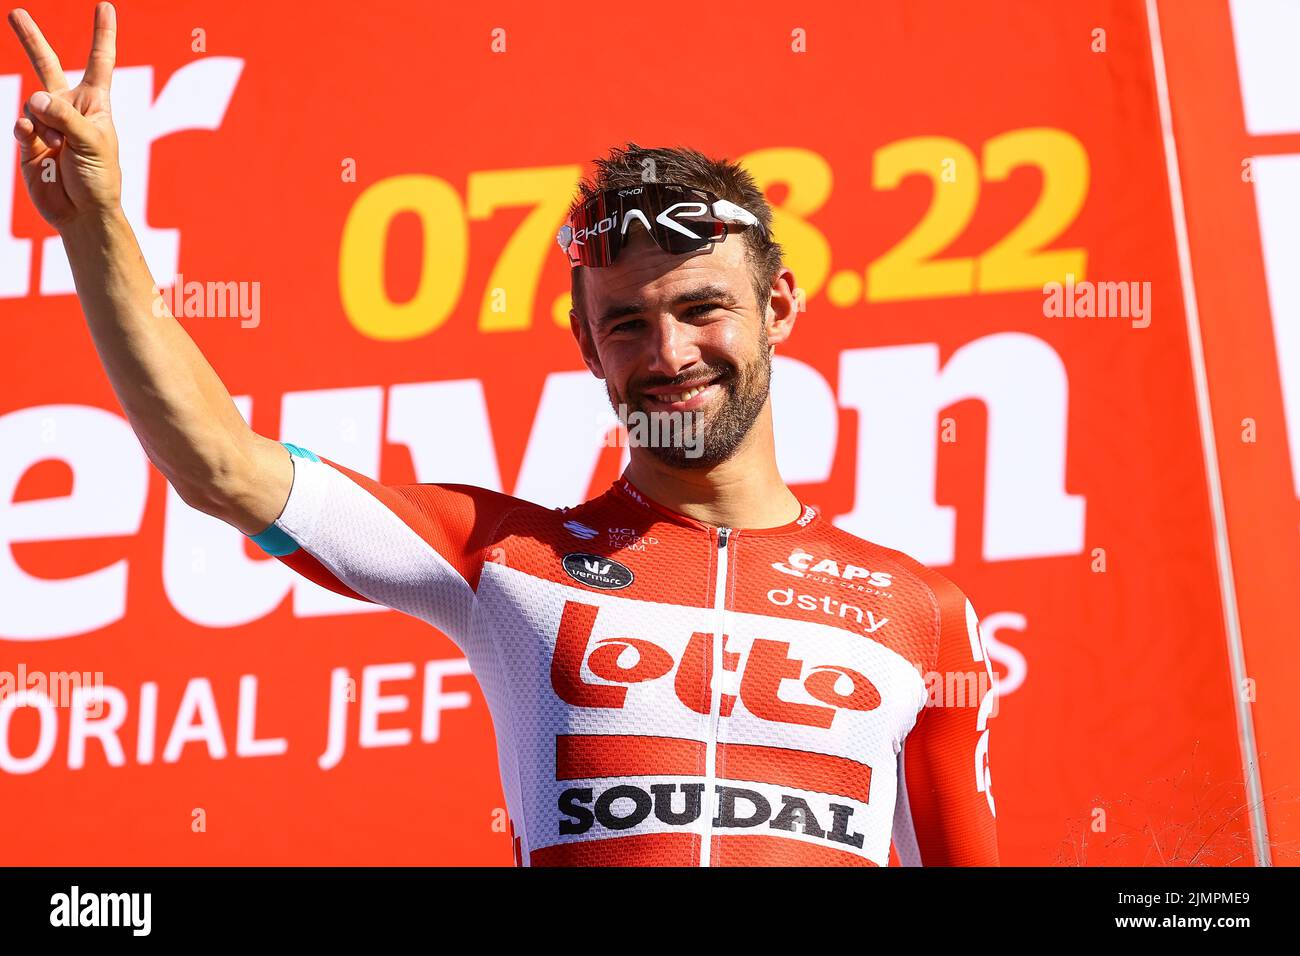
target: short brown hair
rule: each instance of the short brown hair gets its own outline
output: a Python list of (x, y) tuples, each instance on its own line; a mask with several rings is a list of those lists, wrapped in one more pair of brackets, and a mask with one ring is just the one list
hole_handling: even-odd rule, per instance
[[(726, 159), (715, 160), (690, 147), (644, 148), (630, 141), (625, 147), (612, 147), (608, 157), (593, 160), (595, 171), (579, 183), (578, 193), (568, 209), (570, 215), (584, 202), (604, 190), (636, 186), (646, 182), (670, 183), (708, 190), (754, 214), (764, 226), (763, 230), (750, 228), (742, 231), (750, 263), (756, 302), (761, 313), (768, 304), (772, 284), (781, 267), (783, 250), (771, 236), (771, 210), (762, 191), (743, 167)], [(582, 316), (580, 273), (585, 267), (571, 269), (571, 290), (575, 310)]]

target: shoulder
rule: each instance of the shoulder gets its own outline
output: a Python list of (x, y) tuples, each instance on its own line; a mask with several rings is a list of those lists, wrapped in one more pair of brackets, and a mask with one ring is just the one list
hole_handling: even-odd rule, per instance
[(500, 543), (509, 538), (545, 541), (558, 545), (566, 539), (594, 536), (613, 513), (606, 496), (602, 495), (573, 506), (549, 506), (512, 495), (478, 486), (454, 483), (402, 485), (397, 490), (415, 507), (438, 516), (442, 522), (457, 521), (479, 542)]
[(546, 510), (533, 503), (502, 492), (479, 486), (457, 483), (417, 483), (391, 486), (395, 490), (417, 506), (444, 508), (448, 506), (459, 506), (487, 515), (503, 515), (521, 508)]
[(966, 636), (977, 627), (977, 616), (964, 591), (946, 575), (923, 563), (905, 552), (859, 537), (826, 521), (818, 523), (818, 534), (811, 539), (809, 550), (818, 553), (807, 561), (821, 560), (821, 552), (831, 555), (834, 566), (821, 565), (821, 570), (878, 586), (894, 611), (919, 625), (922, 619), (927, 619), (934, 643), (930, 650), (936, 656), (940, 640)]
[(561, 523), (566, 509), (549, 507), (513, 495), (479, 486), (459, 483), (423, 483), (396, 486), (392, 489), (417, 509), (443, 522), (455, 521), (472, 526), (478, 537), (486, 538), (518, 532), (522, 529)]
[(891, 584), (896, 584), (900, 579), (922, 588), (931, 594), (937, 606), (941, 608), (953, 602), (964, 603), (966, 599), (960, 588), (945, 575), (904, 552), (855, 535), (824, 519), (817, 524), (817, 534), (812, 540), (823, 545), (825, 550), (860, 568), (888, 574)]

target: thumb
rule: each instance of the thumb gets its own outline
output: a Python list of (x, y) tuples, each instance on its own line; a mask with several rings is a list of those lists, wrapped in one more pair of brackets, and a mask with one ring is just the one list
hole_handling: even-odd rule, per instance
[(37, 147), (39, 138), (33, 121), (24, 115), (16, 121), (13, 130), (14, 137), (18, 141), (20, 152), (20, 157), (23, 163), (30, 161), (37, 153), (43, 150)]
[(27, 104), (31, 114), (34, 118), (62, 134), (72, 147), (81, 151), (93, 151), (95, 147), (96, 131), (92, 124), (72, 104), (60, 97), (52, 95), (44, 91), (37, 91), (29, 100)]

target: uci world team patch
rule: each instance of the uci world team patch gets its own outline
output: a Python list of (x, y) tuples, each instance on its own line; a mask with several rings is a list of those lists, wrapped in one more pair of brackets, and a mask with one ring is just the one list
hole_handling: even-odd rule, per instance
[(608, 590), (615, 590), (625, 588), (633, 582), (634, 576), (631, 570), (622, 564), (612, 559), (586, 553), (571, 553), (564, 556), (562, 563), (564, 569), (569, 576), (579, 582), (592, 587)]

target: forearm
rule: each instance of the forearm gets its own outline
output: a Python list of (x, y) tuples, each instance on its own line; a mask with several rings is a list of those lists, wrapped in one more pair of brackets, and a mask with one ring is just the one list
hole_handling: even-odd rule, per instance
[(178, 491), (197, 508), (210, 499), (216, 501), (233, 492), (246, 468), (245, 456), (250, 432), (217, 374), (154, 290), (154, 282), (132, 230), (120, 209), (82, 217), (61, 232), (79, 297), (94, 344), (117, 397), (147, 455)]

